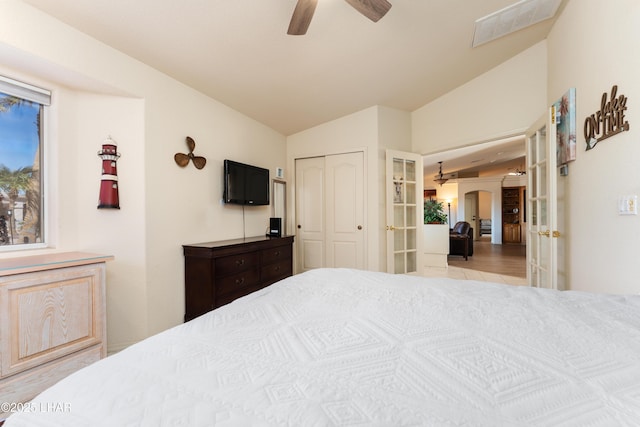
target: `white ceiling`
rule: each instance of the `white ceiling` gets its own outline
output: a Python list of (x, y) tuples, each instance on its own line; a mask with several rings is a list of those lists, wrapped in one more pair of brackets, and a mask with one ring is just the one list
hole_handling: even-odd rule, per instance
[(394, 7), (377, 23), (371, 22), (342, 0), (320, 0), (307, 34), (303, 36), (292, 36), (285, 34), (297, 0), (22, 0), (48, 14), (153, 67), (286, 135), (292, 134), (374, 105), (382, 105), (408, 111), (415, 110), (546, 38), (554, 19), (547, 20), (475, 48), (471, 47), (476, 20), (512, 4), (518, 0), (390, 0)]

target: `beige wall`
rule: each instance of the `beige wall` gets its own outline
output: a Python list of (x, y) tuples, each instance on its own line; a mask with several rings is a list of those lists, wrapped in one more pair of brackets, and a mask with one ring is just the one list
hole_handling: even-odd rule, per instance
[(495, 68), (426, 105), (412, 112), (412, 151), (424, 154), (430, 154), (524, 133), (529, 126), (541, 116), (546, 104), (546, 42), (541, 42)]
[[(378, 219), (377, 228), (371, 231), (377, 235), (377, 239), (379, 251), (378, 253), (379, 263), (377, 270), (386, 271), (387, 267), (387, 236), (386, 225), (392, 225), (387, 223), (386, 200), (386, 150), (406, 151), (411, 152), (411, 115), (407, 112), (384, 107), (378, 107), (379, 115), (378, 132), (379, 137), (377, 151), (378, 174), (377, 172), (378, 188), (378, 202), (377, 207)], [(418, 240), (418, 244), (423, 243)]]
[[(108, 264), (107, 314), (108, 318), (108, 343), (122, 346), (147, 335), (148, 321), (140, 315), (146, 314), (147, 298), (146, 275), (142, 267), (146, 263), (144, 222), (145, 214), (144, 198), (137, 196), (144, 193), (145, 184), (140, 175), (145, 171), (144, 162), (137, 161), (144, 158), (144, 146), (135, 142), (144, 140), (144, 101), (140, 99), (101, 95), (64, 89), (56, 101), (60, 112), (59, 153), (60, 161), (57, 173), (60, 183), (56, 198), (60, 201), (60, 233), (56, 243), (57, 249), (81, 248), (85, 251), (116, 255), (116, 260)], [(95, 137), (100, 134), (113, 137), (118, 142), (118, 151), (123, 154), (118, 162), (119, 196), (121, 210), (97, 209), (97, 194), (101, 173), (101, 161), (96, 154), (102, 142)], [(68, 235), (74, 235), (74, 240), (65, 242)]]
[[(183, 265), (182, 244), (264, 234), (271, 211), (269, 207), (246, 208), (244, 222), (242, 208), (222, 205), (222, 161), (228, 158), (269, 168), (272, 174), (286, 163), (286, 143), (283, 135), (80, 33), (21, 2), (0, 2), (0, 71), (7, 76), (52, 89), (53, 102), (47, 124), (49, 143), (48, 199), (50, 210), (53, 251), (83, 250), (115, 255), (115, 260), (107, 264), (108, 350), (115, 351), (158, 331), (182, 322), (184, 312)], [(121, 210), (96, 210), (101, 164), (96, 154), (108, 134), (114, 138), (122, 155), (118, 162)], [(207, 158), (207, 166), (200, 171), (190, 165), (182, 170), (172, 161), (175, 152), (186, 152), (185, 138), (188, 134), (196, 140), (196, 153)], [(1, 257), (16, 256), (5, 252)]]
[[(618, 293), (640, 293), (638, 246), (640, 235), (640, 218), (636, 216), (620, 216), (616, 210), (619, 196), (630, 194), (640, 194), (640, 139), (637, 134), (640, 127), (640, 59), (637, 54), (640, 37), (640, 3), (636, 0), (617, 0), (613, 3), (596, 0), (570, 0), (548, 37), (549, 84), (547, 94), (547, 105), (552, 103), (571, 87), (576, 87), (577, 137), (577, 160), (569, 164), (569, 176), (560, 178), (564, 193), (566, 228), (565, 241), (567, 281), (572, 289)], [(630, 124), (630, 131), (609, 138), (587, 152), (583, 130), (584, 118), (599, 110), (601, 97), (604, 92), (609, 93), (613, 84), (618, 84), (618, 93), (628, 96), (627, 118)]]
[(375, 106), (287, 137), (287, 175), (291, 183), (288, 187), (288, 218), (288, 227), (293, 227), (295, 219), (295, 187), (294, 176), (295, 159), (364, 150), (366, 162), (365, 169), (366, 215), (367, 269), (377, 271), (385, 270), (386, 266), (385, 201), (384, 185), (385, 167), (385, 149), (392, 149), (409, 151), (411, 142), (410, 135), (410, 113), (384, 107)]
[(491, 219), (492, 209), (491, 203), (492, 197), (492, 193), (483, 190), (479, 192), (479, 218), (484, 219)]

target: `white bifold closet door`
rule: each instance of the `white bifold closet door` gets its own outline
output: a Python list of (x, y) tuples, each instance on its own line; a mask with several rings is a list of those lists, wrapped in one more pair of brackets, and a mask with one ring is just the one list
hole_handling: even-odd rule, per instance
[(309, 158), (296, 159), (295, 165), (296, 175), (296, 272), (300, 273), (314, 268), (326, 267), (365, 268), (365, 240), (364, 207), (365, 201), (364, 178), (364, 152), (356, 152)]

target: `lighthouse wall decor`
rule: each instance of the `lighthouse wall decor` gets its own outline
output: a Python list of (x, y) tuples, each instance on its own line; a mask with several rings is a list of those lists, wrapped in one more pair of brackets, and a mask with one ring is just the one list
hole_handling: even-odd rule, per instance
[(117, 152), (117, 144), (109, 135), (102, 145), (102, 149), (98, 151), (98, 155), (102, 160), (102, 173), (99, 197), (98, 209), (103, 209), (107, 208), (114, 209), (120, 209), (119, 202), (118, 186), (117, 167), (116, 163), (121, 154)]

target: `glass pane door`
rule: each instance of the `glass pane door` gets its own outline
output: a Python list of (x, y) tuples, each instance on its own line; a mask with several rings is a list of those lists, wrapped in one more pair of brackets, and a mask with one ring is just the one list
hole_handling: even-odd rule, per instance
[(527, 245), (527, 277), (530, 286), (549, 288), (556, 288), (557, 276), (555, 258), (556, 254), (554, 233), (556, 220), (555, 211), (556, 202), (555, 197), (556, 192), (555, 129), (551, 124), (551, 111), (541, 119), (527, 132), (527, 168), (528, 184), (527, 207), (528, 238)]
[(422, 203), (418, 203), (422, 198), (423, 179), (422, 172), (422, 157), (413, 153), (405, 153), (388, 150), (387, 155), (387, 235), (388, 240), (387, 249), (387, 271), (394, 273), (420, 273), (421, 263), (421, 234)]

